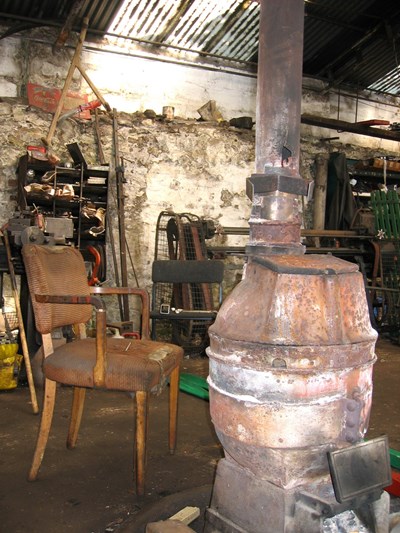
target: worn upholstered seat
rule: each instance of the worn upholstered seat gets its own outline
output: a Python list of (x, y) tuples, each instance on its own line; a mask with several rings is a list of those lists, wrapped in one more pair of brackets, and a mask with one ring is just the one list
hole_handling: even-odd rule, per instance
[[(104, 388), (112, 390), (133, 391), (139, 390), (155, 392), (165, 379), (176, 367), (176, 349), (171, 350), (163, 343), (144, 340), (129, 340), (110, 337), (107, 341), (107, 370), (105, 374)], [(69, 344), (64, 344), (45, 359), (44, 364), (45, 374), (47, 378), (64, 384), (89, 388), (95, 388), (93, 370), (96, 360), (96, 339), (87, 338), (74, 341), (73, 354)]]
[[(134, 392), (136, 401), (136, 487), (138, 495), (144, 494), (148, 400), (150, 393), (159, 392), (169, 379), (170, 383), (169, 436), (170, 453), (174, 452), (176, 441), (176, 425), (179, 382), (179, 367), (183, 354), (182, 349), (176, 345), (149, 340), (149, 298), (147, 292), (141, 289), (88, 287), (84, 260), (79, 251), (71, 247), (27, 244), (22, 251), (35, 318), (36, 328), (42, 334), (44, 358), (43, 367), (45, 382), (44, 405), (35, 453), (28, 479), (36, 479), (47, 443), (54, 409), (57, 383), (74, 386), (74, 392), (71, 418), (67, 441), (68, 448), (75, 447), (81, 420), (86, 388), (95, 388)], [(106, 314), (104, 304), (100, 297), (103, 294), (131, 294), (141, 298), (141, 339), (106, 337)], [(55, 349), (52, 343), (51, 332), (54, 328), (76, 324), (78, 338)], [(84, 325), (92, 316), (92, 305), (96, 307), (96, 338), (86, 338)]]

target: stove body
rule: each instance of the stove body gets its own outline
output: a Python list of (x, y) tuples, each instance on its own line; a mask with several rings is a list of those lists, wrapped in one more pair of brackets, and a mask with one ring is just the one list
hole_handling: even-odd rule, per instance
[[(305, 255), (300, 239), (299, 195), (307, 194), (307, 186), (299, 174), (300, 124), (304, 6), (303, 0), (261, 0), (261, 7), (256, 133), (256, 172), (247, 181), (247, 191), (252, 201), (248, 258), (242, 280), (223, 304), (210, 331), (209, 370), (210, 412), (218, 436), (224, 448), (225, 456), (218, 464), (212, 499), (206, 518), (205, 533), (310, 533), (323, 531), (324, 520), (350, 509), (356, 510), (372, 531), (387, 532), (388, 495), (382, 493), (382, 479), (369, 478), (368, 469), (359, 466), (374, 460), (386, 469), (383, 478), (387, 475), (387, 444), (378, 443), (371, 453), (359, 460), (348, 459), (355, 484), (340, 494), (342, 478), (329, 461), (333, 452), (356, 447), (363, 454), (362, 440), (367, 430), (372, 396), (372, 371), (375, 358), (374, 348), (377, 336), (370, 323), (363, 278), (356, 265), (330, 256)], [(332, 473), (338, 476), (334, 487)]]
[[(376, 334), (370, 325), (363, 279), (356, 266), (331, 256), (293, 255), (255, 256), (248, 261), (243, 279), (225, 303), (210, 331), (210, 362), (209, 379), (211, 416), (226, 455), (218, 465), (211, 506), (208, 512), (208, 532), (289, 533), (310, 533), (323, 531), (323, 520), (351, 509), (368, 515), (366, 521), (370, 531), (376, 531), (376, 515), (387, 513), (387, 499), (373, 479), (366, 489), (344, 501), (337, 501), (328, 461), (329, 453), (351, 447), (361, 442), (367, 430), (372, 396), (372, 372)], [(375, 457), (367, 457), (367, 477)]]

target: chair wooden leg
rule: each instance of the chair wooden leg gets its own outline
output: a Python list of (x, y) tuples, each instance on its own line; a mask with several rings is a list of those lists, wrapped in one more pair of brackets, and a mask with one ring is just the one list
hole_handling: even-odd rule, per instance
[(169, 450), (172, 455), (175, 451), (177, 438), (177, 418), (178, 404), (179, 386), (179, 382), (180, 370), (178, 365), (172, 372), (170, 376), (169, 406)]
[(75, 448), (77, 440), (83, 412), (86, 390), (85, 388), (79, 387), (74, 387), (73, 400), (72, 407), (71, 416), (68, 434), (67, 439), (67, 448), (71, 449)]
[(135, 463), (136, 467), (136, 491), (138, 496), (144, 496), (145, 480), (146, 448), (148, 417), (148, 400), (149, 394), (144, 391), (136, 391), (136, 436), (135, 441), (136, 459)]
[(36, 478), (43, 458), (50, 431), (54, 409), (57, 383), (53, 381), (45, 378), (44, 400), (38, 436), (32, 464), (28, 476), (28, 481), (34, 481)]

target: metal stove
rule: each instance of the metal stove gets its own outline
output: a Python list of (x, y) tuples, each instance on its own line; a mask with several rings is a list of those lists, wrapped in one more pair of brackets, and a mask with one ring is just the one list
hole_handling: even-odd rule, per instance
[(261, 7), (256, 134), (256, 172), (247, 181), (247, 191), (252, 201), (248, 258), (242, 281), (225, 301), (210, 331), (209, 369), (210, 411), (215, 428), (226, 455), (218, 464), (211, 504), (206, 515), (205, 533), (309, 533), (336, 530), (388, 532), (389, 497), (381, 488), (391, 483), (387, 437), (365, 441), (372, 398), (372, 369), (376, 358), (374, 350), (377, 336), (370, 323), (363, 278), (356, 265), (328, 255), (305, 255), (300, 240), (299, 195), (307, 194), (307, 185), (299, 175), (300, 130), (304, 5), (303, 0), (261, 0)]

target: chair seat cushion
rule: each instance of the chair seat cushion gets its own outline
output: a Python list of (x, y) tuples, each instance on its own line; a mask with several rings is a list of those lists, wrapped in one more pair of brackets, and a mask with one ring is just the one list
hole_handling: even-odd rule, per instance
[[(183, 351), (181, 347), (171, 344), (146, 340), (129, 340), (110, 337), (107, 341), (107, 348), (105, 382), (105, 389), (129, 391), (150, 391), (154, 392), (164, 383), (165, 379), (177, 365), (179, 365), (183, 355)], [(61, 346), (45, 359), (43, 366), (44, 375), (49, 379), (65, 384), (89, 388), (93, 388), (93, 369), (96, 359), (96, 340), (92, 338), (86, 338), (68, 343)]]

